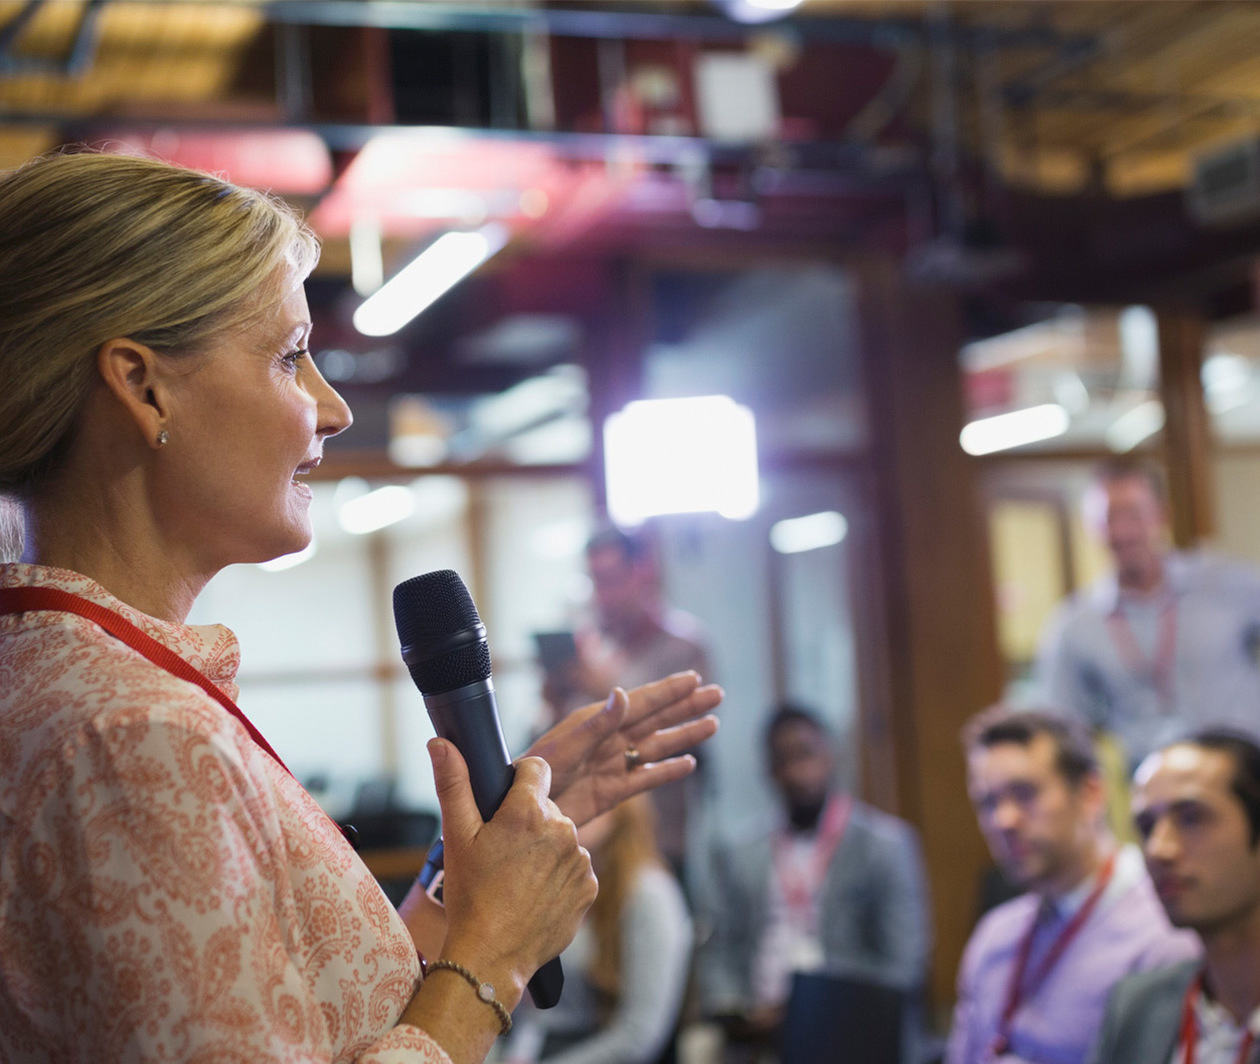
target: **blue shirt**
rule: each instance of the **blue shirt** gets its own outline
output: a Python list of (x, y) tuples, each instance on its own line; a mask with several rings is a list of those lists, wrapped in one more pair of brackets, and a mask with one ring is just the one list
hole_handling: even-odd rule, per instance
[(1038, 679), (1042, 694), (1052, 707), (1077, 714), (1097, 728), (1116, 734), (1134, 764), (1152, 750), (1194, 729), (1212, 725), (1228, 725), (1260, 737), (1260, 574), (1250, 567), (1201, 554), (1172, 552), (1165, 559), (1165, 586), (1149, 595), (1121, 592), (1113, 576), (1069, 598), (1053, 616), (1044, 634), (1038, 665)]

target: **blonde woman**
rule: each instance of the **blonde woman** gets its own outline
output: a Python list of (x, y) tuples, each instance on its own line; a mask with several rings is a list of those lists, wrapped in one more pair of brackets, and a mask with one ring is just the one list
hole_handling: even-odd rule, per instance
[(234, 704), (238, 645), (227, 628), (183, 623), (200, 589), (220, 568), (300, 550), (310, 539), (308, 474), (320, 461), (324, 441), (350, 424), (350, 410), (314, 367), (303, 282), (319, 253), (313, 234), (283, 204), (215, 178), (144, 159), (72, 153), (41, 159), (0, 178), (0, 488), (22, 503), (25, 560), (0, 565), (0, 1060), (15, 1061), (480, 1061), (501, 1031), (534, 969), (565, 947), (597, 889), (574, 827), (635, 792), (688, 773), (691, 761), (672, 755), (713, 732), (717, 691), (684, 674), (613, 697), (545, 735), (491, 822), (478, 817), (461, 756), (449, 742), (430, 743), (446, 838), (446, 909), (414, 890), (395, 913), (349, 845)]
[(556, 1009), (542, 1013), (525, 1004), (518, 1014), (519, 1031), (514, 1031), (504, 1051), (512, 1064), (650, 1064), (660, 1057), (679, 1017), (692, 949), (692, 927), (683, 894), (657, 847), (652, 803), (645, 795), (630, 800), (583, 826), (578, 839), (589, 849), (600, 884), (599, 894), (574, 940), (564, 954), (568, 982), (564, 998)]

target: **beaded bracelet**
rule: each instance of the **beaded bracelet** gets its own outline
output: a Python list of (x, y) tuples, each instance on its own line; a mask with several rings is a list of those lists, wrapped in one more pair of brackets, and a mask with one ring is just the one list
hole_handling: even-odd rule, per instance
[(512, 1029), (512, 1019), (506, 1007), (497, 999), (495, 989), (491, 983), (479, 981), (470, 970), (462, 965), (448, 960), (439, 958), (427, 964), (429, 974), (439, 970), (448, 970), (460, 976), (473, 987), (479, 999), (493, 1009), (500, 1023), (500, 1036), (505, 1035)]

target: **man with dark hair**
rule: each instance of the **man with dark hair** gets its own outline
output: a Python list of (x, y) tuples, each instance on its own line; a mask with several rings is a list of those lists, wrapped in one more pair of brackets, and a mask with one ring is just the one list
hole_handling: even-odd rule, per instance
[[(741, 837), (714, 846), (703, 902), (713, 932), (698, 954), (697, 983), (705, 1014), (719, 1018), (733, 1038), (770, 1041), (781, 1023), (794, 972), (821, 972), (905, 990), (912, 999), (907, 1032), (913, 1035), (913, 998), (925, 980), (931, 940), (926, 882), (917, 838), (907, 824), (860, 803), (836, 785), (836, 754), (828, 731), (816, 714), (796, 705), (782, 705), (772, 714), (764, 731), (768, 771), (783, 804), (775, 819), (749, 826)], [(905, 1038), (908, 1060), (913, 1036)]]
[(988, 913), (971, 935), (958, 976), (958, 999), (947, 1057), (948, 1064), (976, 1064), (991, 1060), (1048, 1064), (1081, 1064), (1098, 1032), (1109, 988), (1122, 976), (1196, 955), (1193, 937), (1174, 932), (1162, 912), (1135, 846), (1119, 847), (1104, 823), (1105, 791), (1088, 732), (1079, 722), (1053, 713), (996, 706), (975, 718), (964, 732), (969, 794), (993, 858), (1008, 878), (1027, 892)]
[[(587, 567), (592, 587), (593, 627), (575, 634), (576, 658), (548, 677), (543, 691), (554, 717), (561, 717), (574, 708), (605, 697), (614, 686), (630, 688), (659, 677), (691, 669), (712, 682), (707, 638), (698, 619), (666, 605), (662, 593), (660, 572), (654, 546), (644, 529), (630, 532), (606, 525), (591, 537), (586, 546)], [(656, 789), (651, 795), (656, 813), (658, 846), (681, 879), (688, 854), (688, 824), (699, 798), (698, 775)]]
[(1039, 653), (1038, 678), (1047, 703), (1079, 715), (1097, 729), (1116, 734), (1132, 764), (1189, 728), (1222, 720), (1253, 735), (1260, 735), (1260, 574), (1249, 567), (1199, 553), (1170, 550), (1167, 508), (1161, 479), (1152, 467), (1127, 459), (1115, 459), (1099, 466), (1083, 501), (1084, 519), (1105, 543), (1114, 563), (1114, 573), (1065, 601), (1047, 626)]
[(1149, 972), (1122, 982), (1111, 997), (1094, 1059), (1099, 1064), (1255, 1062), (1260, 1059), (1260, 833), (1260, 746), (1247, 737), (1225, 729), (1210, 729), (1157, 751), (1142, 763), (1135, 778), (1134, 816), (1156, 891), (1173, 925), (1194, 930), (1203, 943), (1204, 959)]

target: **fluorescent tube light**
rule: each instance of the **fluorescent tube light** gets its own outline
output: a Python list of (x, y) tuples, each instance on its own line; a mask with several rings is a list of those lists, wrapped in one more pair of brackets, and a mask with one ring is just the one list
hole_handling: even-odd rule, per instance
[(799, 553), (831, 546), (842, 542), (846, 535), (848, 527), (846, 518), (837, 511), (824, 511), (796, 518), (781, 520), (771, 527), (769, 537), (773, 549), (781, 554)]
[(959, 437), (962, 448), (969, 454), (980, 455), (996, 452), (1056, 437), (1065, 433), (1070, 425), (1070, 418), (1066, 410), (1056, 402), (1022, 409), (973, 421), (964, 426)]
[(1165, 419), (1164, 407), (1159, 400), (1151, 399), (1139, 404), (1118, 417), (1107, 428), (1104, 433), (1105, 442), (1114, 451), (1122, 453), (1132, 450), (1140, 443), (1162, 429)]
[(384, 271), (380, 225), (376, 221), (358, 220), (351, 225), (349, 237), (352, 285), (357, 294), (367, 297), (380, 289), (384, 279)]
[(258, 568), (270, 572), (279, 572), (295, 567), (305, 562), (314, 556), (316, 552), (316, 543), (313, 537), (308, 546), (300, 551), (284, 555), (259, 564)]
[(415, 499), (410, 489), (400, 485), (387, 485), (341, 504), (338, 513), (339, 522), (344, 531), (357, 535), (367, 534), (398, 522), (411, 515), (415, 508)]
[(472, 232), (451, 231), (444, 234), (361, 304), (354, 314), (353, 321), (357, 331), (368, 336), (387, 336), (396, 332), (501, 249), (507, 243), (508, 231), (501, 225), (493, 223)]

